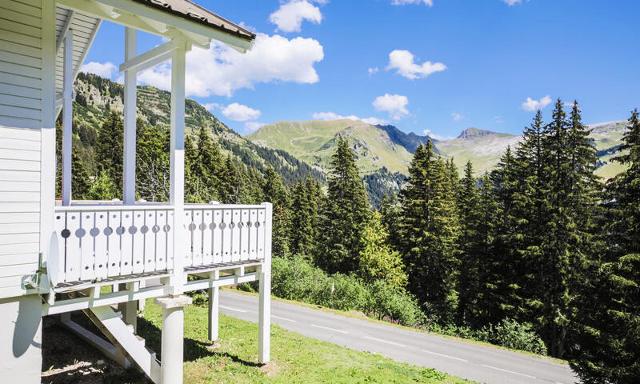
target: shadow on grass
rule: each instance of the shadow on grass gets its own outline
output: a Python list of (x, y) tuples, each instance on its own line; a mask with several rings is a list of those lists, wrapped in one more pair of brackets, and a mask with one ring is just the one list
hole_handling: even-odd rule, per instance
[[(206, 357), (214, 357), (225, 358), (248, 367), (253, 367), (255, 368), (263, 366), (255, 362), (245, 360), (236, 355), (232, 355), (227, 352), (211, 350), (212, 344), (208, 342), (204, 342), (184, 337), (184, 362), (191, 362)], [(144, 338), (148, 347), (157, 353), (157, 358), (161, 360), (161, 329), (144, 318), (138, 317), (138, 334)]]

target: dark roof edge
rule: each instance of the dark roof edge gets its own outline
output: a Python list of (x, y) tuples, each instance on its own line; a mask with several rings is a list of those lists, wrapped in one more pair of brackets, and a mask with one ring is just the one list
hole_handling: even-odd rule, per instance
[(189, 1), (190, 4), (199, 8), (205, 12), (214, 16), (229, 24), (234, 26), (237, 30), (227, 28), (223, 25), (219, 25), (202, 19), (197, 17), (191, 16), (182, 12), (175, 10), (169, 6), (165, 6), (161, 1), (151, 0), (132, 0), (143, 5), (169, 13), (187, 20), (193, 22), (221, 31), (240, 38), (250, 42), (254, 40), (256, 36), (256, 34), (204, 8), (199, 5)]

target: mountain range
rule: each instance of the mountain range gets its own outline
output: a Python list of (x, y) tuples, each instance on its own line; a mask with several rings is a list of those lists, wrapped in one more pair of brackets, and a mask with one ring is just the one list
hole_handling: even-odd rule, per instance
[[(336, 138), (340, 136), (347, 138), (356, 152), (358, 164), (363, 175), (377, 174), (382, 170), (406, 175), (413, 154), (418, 145), (431, 141), (439, 154), (448, 158), (452, 158), (461, 172), (468, 160), (472, 162), (477, 175), (490, 171), (495, 167), (508, 147), (514, 148), (521, 140), (522, 136), (471, 127), (464, 130), (454, 139), (439, 140), (411, 133), (406, 133), (391, 125), (371, 125), (358, 120), (343, 120), (322, 121), (316, 120), (292, 122), (281, 122), (264, 126), (246, 137), (251, 141), (262, 146), (284, 150), (312, 165), (323, 170), (327, 168)], [(608, 179), (621, 171), (620, 165), (610, 162), (619, 148), (625, 127), (625, 121), (614, 122), (591, 125), (591, 136), (598, 151), (598, 165), (597, 174)]]

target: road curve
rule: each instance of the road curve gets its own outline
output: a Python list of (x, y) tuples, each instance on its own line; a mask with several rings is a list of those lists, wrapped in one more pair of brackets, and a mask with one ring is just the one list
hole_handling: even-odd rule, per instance
[[(290, 303), (272, 300), (272, 322), (284, 328), (306, 336), (344, 346), (352, 349), (377, 353), (395, 360), (421, 366), (433, 368), (453, 375), (482, 383), (495, 384), (573, 384), (579, 382), (569, 367), (551, 360), (483, 345), (466, 342), (371, 321), (349, 317)], [(257, 297), (228, 290), (221, 290), (220, 310), (227, 315), (256, 323), (258, 314)]]

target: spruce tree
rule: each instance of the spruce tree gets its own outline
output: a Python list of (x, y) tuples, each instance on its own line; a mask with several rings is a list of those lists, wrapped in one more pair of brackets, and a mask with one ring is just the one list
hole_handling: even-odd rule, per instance
[(460, 189), (458, 197), (458, 207), (461, 231), (459, 242), (460, 252), (460, 270), (458, 281), (459, 302), (458, 307), (458, 322), (476, 327), (480, 325), (480, 317), (477, 312), (480, 292), (481, 276), (480, 272), (485, 261), (484, 256), (485, 235), (482, 231), (483, 220), (479, 190), (474, 176), (472, 163), (470, 161), (466, 163), (464, 175), (460, 183)]
[(340, 272), (345, 273), (355, 272), (359, 266), (358, 260), (361, 247), (360, 241), (362, 230), (367, 220), (369, 213), (369, 207), (366, 192), (355, 161), (355, 154), (345, 138), (338, 137), (336, 150), (332, 157), (328, 179), (328, 195), (323, 205), (319, 225), (317, 254), (315, 255), (316, 263), (330, 273)]
[(197, 145), (197, 155), (192, 169), (195, 177), (199, 178), (204, 187), (205, 201), (216, 200), (220, 198), (218, 191), (220, 187), (219, 175), (222, 163), (222, 156), (216, 143), (212, 140), (209, 128), (203, 126), (198, 130)]
[(276, 256), (284, 257), (289, 256), (290, 244), (289, 236), (290, 234), (290, 208), (290, 200), (288, 192), (281, 177), (272, 167), (268, 167), (265, 173), (264, 182), (262, 186), (263, 196), (263, 200), (273, 204), (273, 217), (272, 240), (273, 253)]
[(290, 230), (291, 248), (291, 253), (295, 255), (299, 255), (311, 258), (315, 247), (318, 214), (318, 207), (321, 192), (320, 187), (315, 180), (309, 178), (295, 184), (292, 189), (291, 222)]
[[(123, 184), (122, 180), (123, 174), (123, 122), (119, 115), (111, 111), (106, 120), (100, 128), (98, 135), (96, 150), (96, 161), (99, 172), (106, 172), (109, 177), (118, 188), (119, 191)], [(118, 192), (117, 197), (121, 197), (121, 192)]]
[(622, 153), (615, 159), (625, 166), (625, 171), (614, 178), (607, 186), (606, 223), (604, 232), (606, 237), (607, 251), (601, 264), (594, 260), (592, 264), (590, 278), (585, 280), (586, 289), (580, 303), (578, 317), (580, 323), (577, 356), (571, 364), (584, 383), (622, 383), (627, 384), (636, 383), (640, 375), (640, 286), (640, 123), (637, 111), (633, 111), (623, 138)]
[(457, 241), (459, 234), (459, 224), (453, 183), (444, 160), (436, 157), (431, 141), (424, 146), (418, 146), (409, 169), (409, 178), (407, 186), (401, 193), (403, 223), (401, 231), (403, 236), (402, 245), (409, 282), (410, 289), (418, 298), (430, 317), (442, 323), (450, 323), (454, 316), (457, 297), (455, 282), (457, 266)]
[(137, 128), (137, 154), (136, 187), (139, 197), (148, 201), (157, 202), (163, 202), (168, 201), (169, 197), (170, 187), (169, 130), (163, 127), (153, 126), (148, 125), (141, 121), (138, 121)]

